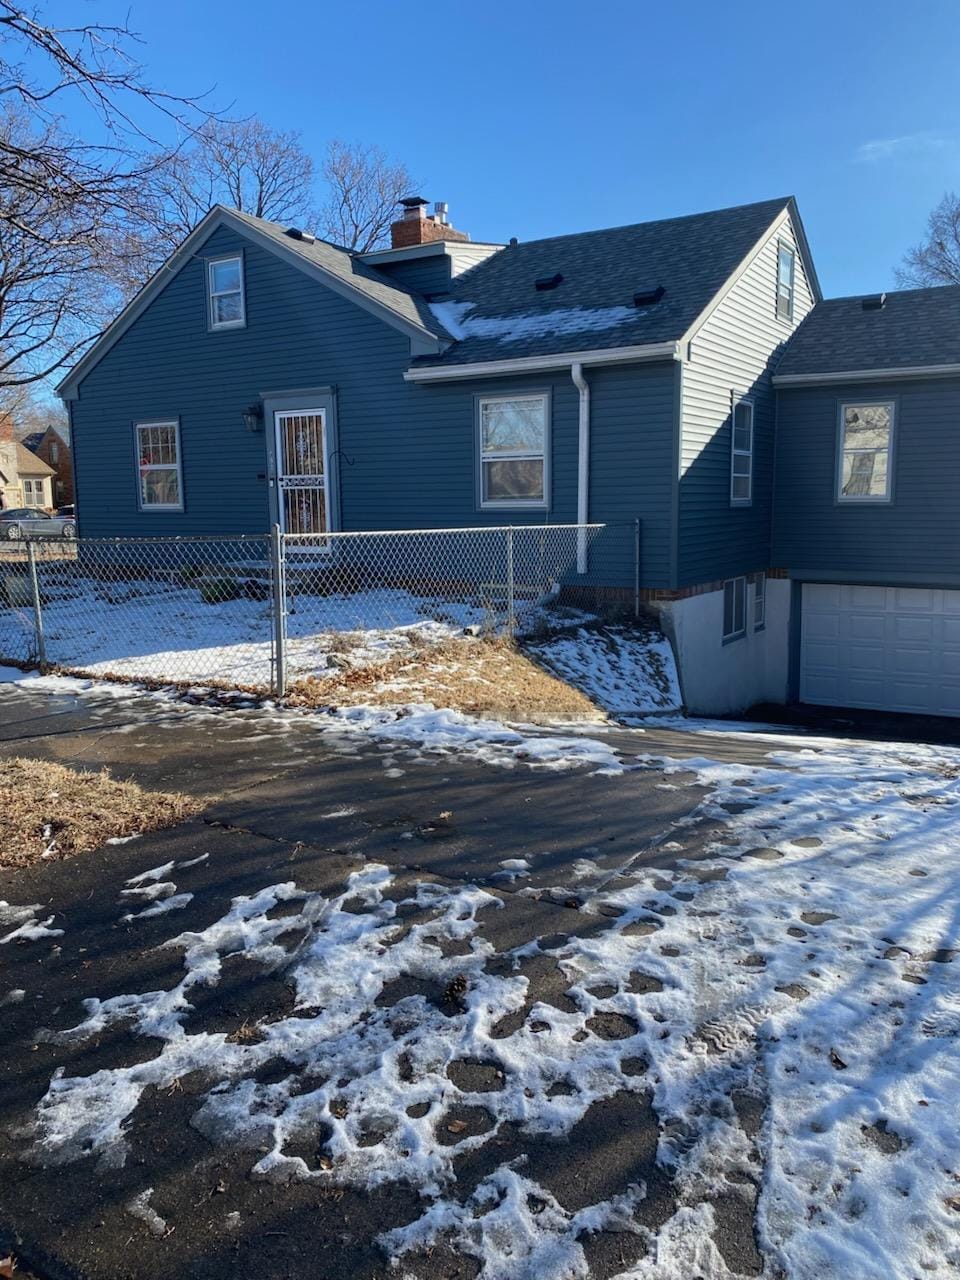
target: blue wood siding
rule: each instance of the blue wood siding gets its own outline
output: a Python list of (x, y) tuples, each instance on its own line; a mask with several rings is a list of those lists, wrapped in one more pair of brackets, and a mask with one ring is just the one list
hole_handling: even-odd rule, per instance
[(377, 269), (409, 288), (423, 294), (432, 294), (443, 293), (449, 289), (451, 278), (451, 259), (443, 253), (405, 261), (377, 264)]
[[(87, 376), (72, 407), (80, 531), (83, 536), (263, 534), (270, 523), (265, 435), (245, 432), (240, 413), (264, 394), (330, 385), (335, 391), (342, 527), (349, 530), (576, 521), (578, 395), (567, 370), (547, 375), (424, 386), (402, 381), (410, 359), (408, 339), (389, 325), (233, 232), (221, 227)], [(591, 520), (618, 522), (619, 531), (595, 557), (595, 571), (605, 579), (633, 585), (633, 541), (627, 525), (639, 516), (643, 523), (643, 585), (668, 586), (674, 369), (671, 363), (588, 369), (592, 393)], [(476, 499), (476, 395), (536, 389), (550, 391), (552, 408), (552, 491), (549, 511), (479, 511)], [(175, 418), (180, 422), (184, 484), (183, 512), (138, 511), (133, 426), (137, 420)], [(203, 259), (240, 250), (244, 253), (247, 324), (243, 329), (208, 332)]]
[[(957, 494), (960, 490), (960, 379), (923, 379), (779, 389), (773, 561), (798, 577), (848, 583), (871, 582), (895, 585), (960, 586), (960, 521), (957, 517)], [(893, 472), (893, 501), (889, 504), (846, 504), (835, 501), (839, 405), (844, 402), (892, 401), (896, 403)]]

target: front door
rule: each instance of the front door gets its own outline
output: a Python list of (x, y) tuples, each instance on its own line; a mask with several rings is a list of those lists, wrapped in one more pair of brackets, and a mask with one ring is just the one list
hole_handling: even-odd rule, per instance
[[(323, 534), (329, 531), (329, 514), (326, 484), (328, 472), (328, 452), (325, 411), (320, 408), (277, 412), (275, 416), (279, 520), (282, 531), (288, 534)], [(316, 543), (312, 543), (302, 549), (316, 550)], [(290, 544), (292, 550), (297, 544)]]

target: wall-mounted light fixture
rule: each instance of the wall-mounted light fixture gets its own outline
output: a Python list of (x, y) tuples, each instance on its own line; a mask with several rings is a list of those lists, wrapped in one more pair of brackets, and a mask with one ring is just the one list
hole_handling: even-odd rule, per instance
[(256, 433), (263, 429), (264, 420), (262, 406), (256, 402), (242, 412), (242, 418), (246, 431), (252, 433)]

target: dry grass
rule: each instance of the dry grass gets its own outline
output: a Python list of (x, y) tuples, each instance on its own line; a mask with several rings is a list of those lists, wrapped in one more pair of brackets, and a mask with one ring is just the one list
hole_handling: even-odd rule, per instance
[(0, 867), (24, 867), (42, 858), (59, 859), (95, 850), (111, 838), (132, 835), (175, 824), (201, 810), (204, 802), (180, 795), (145, 790), (136, 783), (115, 781), (107, 772), (78, 772), (55, 763), (23, 758), (0, 760)]
[(302, 707), (396, 704), (410, 702), (426, 702), (472, 714), (491, 714), (520, 717), (536, 712), (545, 715), (597, 715), (597, 708), (584, 694), (547, 672), (506, 639), (469, 639), (450, 641), (374, 665), (342, 669), (325, 678), (309, 678), (292, 685), (286, 702)]

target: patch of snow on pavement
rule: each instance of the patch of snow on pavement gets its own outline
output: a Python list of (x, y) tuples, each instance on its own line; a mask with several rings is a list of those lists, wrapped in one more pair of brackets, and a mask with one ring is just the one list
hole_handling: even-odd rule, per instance
[[(388, 867), (372, 863), (350, 876), (343, 893), (329, 897), (280, 882), (235, 900), (220, 920), (169, 940), (183, 954), (184, 976), (175, 989), (86, 1000), (84, 1023), (48, 1037), (72, 1043), (126, 1021), (164, 1043), (155, 1059), (82, 1077), (55, 1076), (32, 1117), (29, 1156), (50, 1164), (95, 1154), (104, 1168), (123, 1160), (125, 1127), (146, 1086), (167, 1087), (191, 1070), (205, 1071), (212, 1085), (191, 1122), (213, 1144), (255, 1145), (254, 1177), (366, 1188), (401, 1181), (429, 1199), (419, 1219), (382, 1237), (393, 1258), (444, 1240), (479, 1261), (482, 1280), (587, 1275), (582, 1240), (599, 1229), (643, 1232), (633, 1221), (643, 1187), (571, 1214), (516, 1163), (496, 1167), (464, 1202), (455, 1189), (456, 1160), (496, 1139), (504, 1125), (562, 1140), (596, 1103), (626, 1092), (649, 1093), (659, 1126), (658, 1162), (669, 1175), (677, 1204), (623, 1280), (716, 1280), (729, 1274), (711, 1234), (732, 1186), (746, 1202), (767, 1271), (799, 1279), (907, 1280), (960, 1269), (960, 1140), (960, 994), (960, 752), (911, 746), (818, 741), (797, 751), (771, 737), (768, 763), (753, 766), (647, 756), (643, 765), (708, 793), (689, 821), (715, 824), (723, 839), (673, 873), (627, 860), (582, 906), (597, 925), (548, 947), (568, 982), (569, 1009), (535, 1003), (517, 1030), (493, 1033), (498, 1023), (526, 1007), (528, 985), (519, 960), (541, 951), (534, 937), (499, 958), (478, 932), (478, 917), (503, 903), (475, 885), (398, 880)], [(242, 956), (252, 975), (282, 975), (295, 994), (292, 1013), (257, 1023), (253, 1038), (185, 1030), (194, 986), (216, 986), (227, 957)], [(478, 1099), (449, 1069), (462, 1061), (487, 1064), (498, 1080), (481, 1097), (491, 1124), (480, 1134), (450, 1116)], [(441, 721), (442, 750), (472, 739)], [(401, 978), (413, 984), (413, 994), (389, 993)], [(263, 1081), (256, 1076), (267, 1063), (282, 1067)]]
[(22, 943), (39, 940), (43, 938), (63, 936), (64, 930), (51, 928), (55, 916), (51, 915), (44, 921), (38, 923), (37, 916), (43, 909), (40, 904), (18, 907), (0, 900), (0, 929), (12, 923), (16, 927), (0, 939), (0, 946), (14, 942)]

